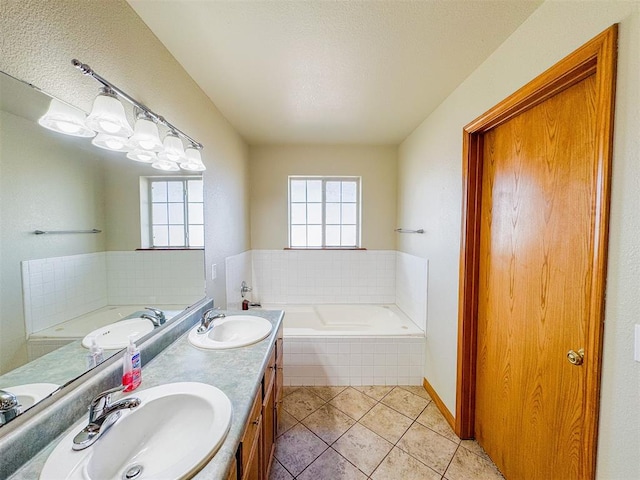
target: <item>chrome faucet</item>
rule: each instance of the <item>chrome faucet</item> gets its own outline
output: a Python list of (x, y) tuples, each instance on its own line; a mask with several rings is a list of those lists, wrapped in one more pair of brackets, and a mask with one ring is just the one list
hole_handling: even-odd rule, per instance
[(149, 320), (153, 323), (154, 327), (158, 327), (162, 325), (166, 322), (166, 318), (164, 313), (160, 310), (150, 307), (146, 307), (144, 308), (150, 312), (148, 313), (142, 313), (139, 318), (144, 318)]
[(4, 424), (15, 418), (20, 412), (20, 405), (18, 401), (16, 396), (8, 391), (0, 390), (0, 425)]
[(226, 315), (223, 313), (219, 313), (215, 314), (216, 309), (213, 308), (206, 311), (202, 316), (200, 325), (196, 331), (197, 334), (204, 334), (211, 330), (213, 326), (213, 321), (220, 318), (225, 318)]
[(252, 287), (249, 287), (246, 282), (247, 281), (242, 281), (241, 286), (240, 293), (241, 291), (241, 297), (244, 298), (246, 293), (251, 292), (252, 292)]
[(140, 405), (141, 401), (137, 398), (127, 398), (111, 403), (111, 394), (123, 390), (125, 386), (121, 385), (120, 386), (110, 389), (99, 394), (93, 399), (89, 407), (89, 422), (87, 426), (74, 437), (72, 446), (73, 450), (81, 450), (90, 446), (98, 440), (121, 416), (122, 410), (127, 409), (132, 409)]

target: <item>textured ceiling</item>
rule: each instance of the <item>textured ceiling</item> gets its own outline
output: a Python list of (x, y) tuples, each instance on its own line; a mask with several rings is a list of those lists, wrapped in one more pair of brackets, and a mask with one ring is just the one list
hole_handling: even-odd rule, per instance
[(246, 140), (251, 144), (327, 143), (374, 144), (399, 144), (480, 64), (537, 8), (541, 1), (508, 0), (382, 1), (253, 1), (127, 0), (132, 7)]

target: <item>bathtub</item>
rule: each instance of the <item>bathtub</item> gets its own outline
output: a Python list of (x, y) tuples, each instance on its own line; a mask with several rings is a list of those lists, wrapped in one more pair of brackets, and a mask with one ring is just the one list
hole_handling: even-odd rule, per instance
[(291, 386), (308, 385), (422, 385), (425, 351), (425, 333), (395, 305), (337, 305), (333, 304), (300, 305), (264, 304), (263, 309), (284, 310), (284, 365), (284, 383)]
[[(30, 361), (69, 343), (82, 338), (87, 334), (96, 329), (123, 319), (135, 312), (145, 310), (145, 305), (108, 305), (103, 307), (42, 330), (30, 334), (27, 341), (28, 355)], [(164, 311), (168, 320), (184, 310), (186, 305), (153, 305), (153, 307)]]

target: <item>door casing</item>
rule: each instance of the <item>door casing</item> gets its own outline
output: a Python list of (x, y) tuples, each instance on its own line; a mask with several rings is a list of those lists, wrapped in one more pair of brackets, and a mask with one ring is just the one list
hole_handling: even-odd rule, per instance
[(455, 431), (460, 438), (474, 438), (475, 407), (477, 315), (483, 159), (483, 137), (484, 133), (592, 75), (596, 78), (596, 133), (595, 144), (597, 172), (595, 189), (596, 195), (596, 210), (593, 243), (594, 247), (591, 257), (593, 294), (590, 298), (585, 349), (591, 357), (585, 373), (585, 410), (590, 413), (584, 416), (582, 454), (585, 464), (585, 478), (594, 478), (597, 446), (605, 291), (613, 134), (617, 41), (617, 25), (613, 25), (466, 126), (463, 132), (463, 190), (459, 293), (458, 353)]

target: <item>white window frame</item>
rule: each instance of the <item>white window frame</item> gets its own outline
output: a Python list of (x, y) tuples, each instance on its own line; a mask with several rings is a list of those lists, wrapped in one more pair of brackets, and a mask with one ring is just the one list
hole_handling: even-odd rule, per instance
[[(362, 188), (362, 176), (303, 176), (289, 175), (288, 180), (288, 248), (293, 249), (360, 249), (361, 248)], [(292, 200), (291, 186), (292, 180), (301, 181), (322, 181), (322, 187), (321, 213), (322, 223), (322, 246), (292, 246), (292, 239)], [(356, 183), (356, 240), (355, 245), (351, 245), (335, 246), (326, 244), (326, 217), (325, 213), (326, 209), (326, 182), (336, 182), (338, 181), (342, 182), (344, 181)]]
[[(204, 209), (204, 202), (189, 202), (187, 183), (190, 180), (203, 180), (202, 175), (183, 175), (181, 176), (152, 176), (140, 177), (141, 213), (142, 220), (141, 224), (142, 244), (142, 248), (156, 249), (160, 250), (165, 249), (203, 249), (205, 246), (191, 246), (189, 236), (189, 225), (200, 225), (189, 222), (189, 214), (188, 209), (189, 203), (202, 203)], [(185, 242), (185, 246), (160, 246), (154, 244), (153, 227), (153, 214), (152, 187), (154, 182), (179, 182), (183, 184), (183, 233)]]

